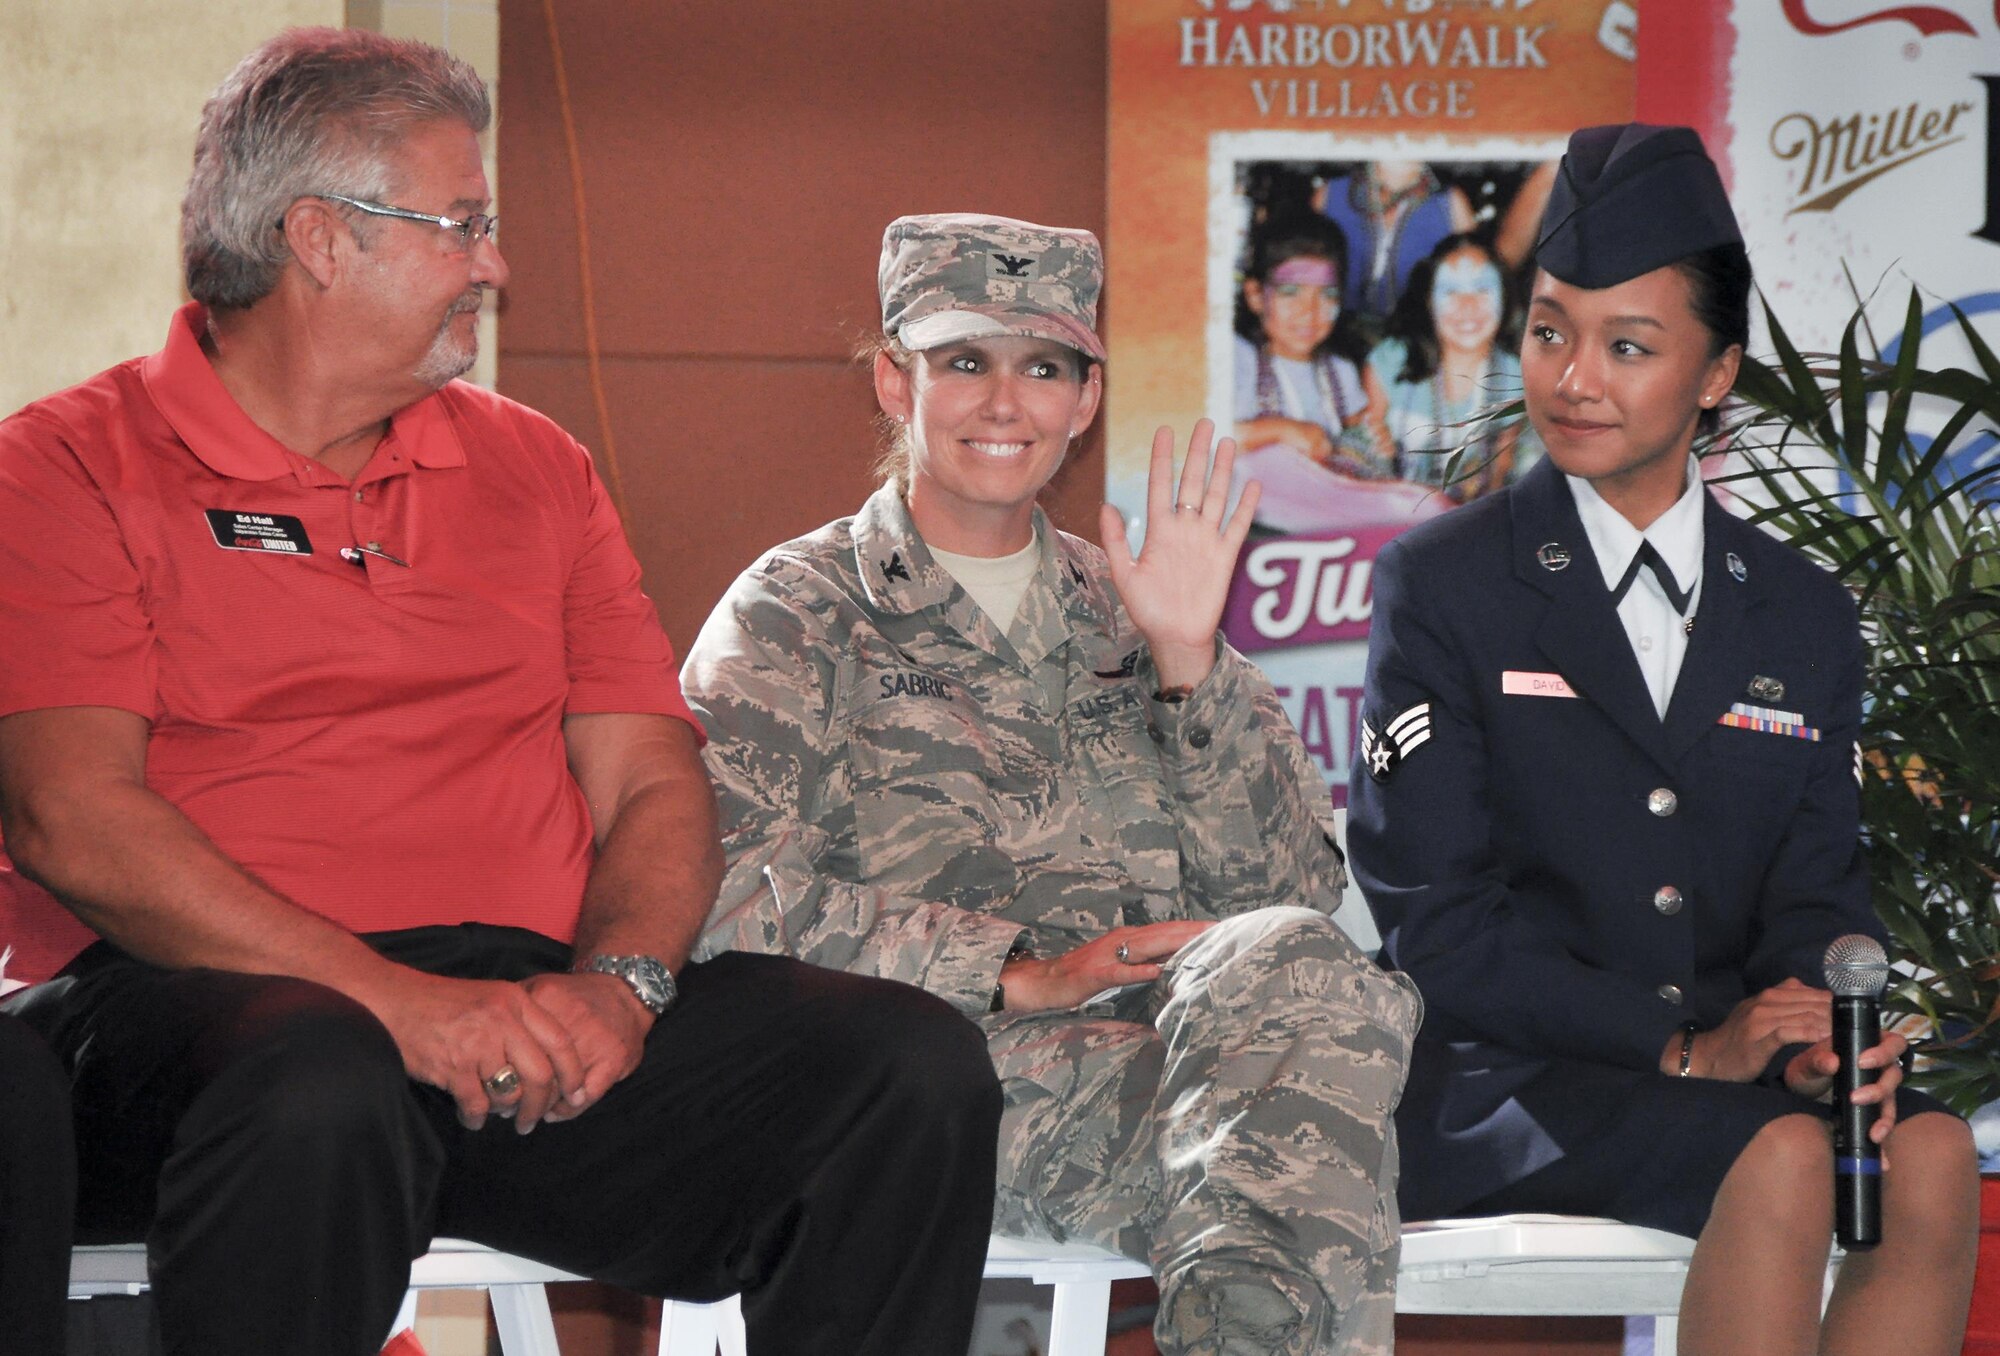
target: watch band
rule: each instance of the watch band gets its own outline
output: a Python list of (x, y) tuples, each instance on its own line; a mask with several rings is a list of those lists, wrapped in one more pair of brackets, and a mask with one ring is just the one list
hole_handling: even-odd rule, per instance
[[(1024, 931), (1012, 945), (1003, 960), (1003, 970), (1006, 963), (1023, 958), (1034, 958), (1037, 954), (1031, 934)], [(987, 1011), (990, 1015), (1005, 1011), (1005, 995), (1004, 984), (996, 979)]]
[(577, 961), (571, 966), (574, 973), (604, 973), (621, 979), (630, 987), (638, 1001), (657, 1016), (663, 1014), (679, 996), (673, 973), (658, 958), (646, 955), (620, 955), (598, 954)]

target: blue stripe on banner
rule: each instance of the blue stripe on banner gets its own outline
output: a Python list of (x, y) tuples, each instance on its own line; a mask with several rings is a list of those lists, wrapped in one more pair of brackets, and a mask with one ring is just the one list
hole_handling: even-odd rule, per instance
[(1874, 1158), (1838, 1157), (1836, 1161), (1835, 1169), (1836, 1175), (1856, 1176), (1879, 1176), (1881, 1171), (1880, 1159)]

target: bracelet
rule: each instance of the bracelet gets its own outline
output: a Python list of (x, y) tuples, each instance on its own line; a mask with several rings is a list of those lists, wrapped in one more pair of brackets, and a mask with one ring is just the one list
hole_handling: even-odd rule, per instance
[(1165, 704), (1179, 704), (1185, 702), (1193, 694), (1194, 686), (1183, 684), (1156, 690), (1153, 695), (1155, 701)]
[(1685, 1078), (1691, 1076), (1691, 1060), (1696, 1030), (1694, 1023), (1687, 1023), (1682, 1028), (1682, 1041), (1677, 1076)]

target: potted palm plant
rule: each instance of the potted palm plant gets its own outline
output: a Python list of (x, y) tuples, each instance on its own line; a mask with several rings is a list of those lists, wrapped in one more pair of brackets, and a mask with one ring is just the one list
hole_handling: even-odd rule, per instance
[[(1771, 525), (1846, 581), (1858, 600), (1869, 647), (1868, 697), (1862, 730), (1862, 797), (1875, 906), (1888, 931), (1896, 974), (1885, 1001), (1917, 1038), (1914, 1081), (1970, 1117), (2000, 1104), (2000, 457), (1993, 457), (1993, 426), (2000, 423), (2000, 361), (1956, 306), (1953, 319), (1976, 368), (1922, 366), (1923, 310), (1913, 290), (1891, 360), (1870, 344), (1865, 308), (1856, 310), (1836, 354), (1803, 355), (1766, 305), (1772, 360), (1746, 360), (1735, 391), (1743, 404), (1723, 433), (1748, 468), (1726, 479), (1750, 480), (1756, 520)], [(1982, 1241), (1967, 1353), (2000, 1351), (2000, 1174), (1982, 1182)]]
[[(1736, 387), (1743, 406), (1724, 432), (1747, 466), (1729, 479), (1754, 481), (1755, 520), (1768, 523), (1847, 582), (1858, 600), (1870, 649), (1869, 697), (1863, 725), (1863, 804), (1876, 907), (1889, 932), (1897, 973), (1885, 1003), (1914, 1027), (1920, 1056), (1915, 1081), (1966, 1114), (2000, 1099), (2000, 463), (1969, 457), (2000, 422), (2000, 360), (1960, 312), (1955, 324), (1979, 370), (1922, 366), (1923, 312), (1913, 291), (1892, 360), (1862, 354), (1866, 314), (1857, 310), (1835, 355), (1802, 355), (1767, 305), (1772, 360), (1746, 359)], [(1936, 431), (1920, 435), (1913, 418)]]

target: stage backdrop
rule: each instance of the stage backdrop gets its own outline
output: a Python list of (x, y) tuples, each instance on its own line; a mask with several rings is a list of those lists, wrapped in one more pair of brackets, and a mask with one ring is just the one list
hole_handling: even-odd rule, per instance
[[(1927, 312), (1927, 366), (1970, 361), (1949, 325), (1956, 303), (2000, 349), (2000, 0), (1687, 0), (1649, 7), (1643, 45), (1635, 6), (1622, 0), (1110, 0), (1109, 329), (1112, 355), (1106, 495), (1142, 533), (1144, 452), (1158, 423), (1184, 430), (1204, 413), (1242, 438), (1266, 496), (1224, 620), (1231, 639), (1268, 669), (1340, 802), (1353, 742), (1375, 550), (1399, 529), (1519, 476), (1539, 451), (1526, 430), (1465, 424), (1469, 409), (1513, 396), (1521, 262), (1546, 190), (1546, 166), (1573, 127), (1634, 117), (1695, 125), (1724, 169), (1761, 285), (1796, 340), (1829, 350), (1860, 297), (1872, 298), (1873, 332), (1891, 358), (1909, 286), (1920, 287)], [(1425, 267), (1437, 244), (1469, 226), (1492, 244)], [(2000, 456), (1992, 436), (1967, 441), (1955, 458), (1962, 473)], [(1434, 449), (1470, 442), (1476, 454), (1452, 468)]]
[[(1397, 531), (1516, 478), (1540, 453), (1524, 426), (1466, 425), (1468, 413), (1518, 394), (1519, 277), (1556, 159), (1571, 128), (1634, 116), (1636, 8), (1618, 0), (1110, 0), (1108, 499), (1143, 533), (1145, 455), (1159, 423), (1185, 433), (1204, 414), (1246, 446), (1239, 481), (1253, 475), (1265, 490), (1223, 623), (1230, 640), (1264, 667), (1342, 805), (1363, 677), (1373, 555)], [(1455, 466), (1438, 450), (1471, 441), (1474, 453)]]

